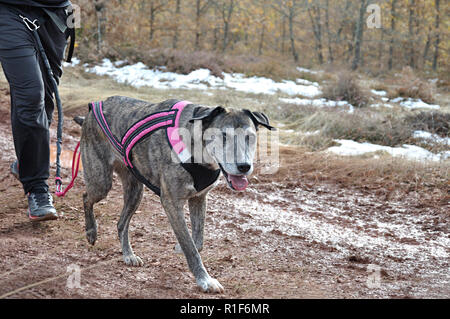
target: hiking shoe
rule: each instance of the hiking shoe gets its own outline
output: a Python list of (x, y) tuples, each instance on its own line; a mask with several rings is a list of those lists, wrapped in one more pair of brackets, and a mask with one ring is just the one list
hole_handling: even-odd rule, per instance
[(19, 180), (19, 167), (17, 159), (16, 161), (15, 161), (10, 165), (11, 173), (15, 178)]
[(46, 192), (41, 193), (28, 193), (28, 200), (29, 208), (27, 212), (28, 217), (32, 221), (40, 221), (53, 220), (57, 219), (57, 215), (56, 210), (53, 205), (53, 199), (50, 193)]

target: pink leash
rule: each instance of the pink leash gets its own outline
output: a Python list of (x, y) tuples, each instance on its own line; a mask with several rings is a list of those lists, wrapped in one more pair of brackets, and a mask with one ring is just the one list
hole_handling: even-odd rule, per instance
[[(78, 174), (80, 161), (81, 151), (79, 151), (80, 142), (78, 142), (78, 143), (73, 154), (72, 165), (72, 177), (71, 181), (64, 191), (62, 191), (62, 180), (60, 177), (56, 177), (55, 180), (57, 185), (55, 194), (59, 197), (64, 197), (69, 190), (73, 187), (74, 183), (75, 180)], [(78, 156), (77, 154), (78, 151)]]

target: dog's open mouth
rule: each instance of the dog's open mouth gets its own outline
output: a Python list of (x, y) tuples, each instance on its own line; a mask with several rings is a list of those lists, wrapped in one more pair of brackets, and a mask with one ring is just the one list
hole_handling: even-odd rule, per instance
[(227, 181), (229, 186), (234, 190), (238, 191), (242, 191), (246, 189), (248, 185), (248, 180), (246, 176), (244, 175), (235, 175), (229, 174), (225, 171), (221, 165), (220, 166), (220, 167)]

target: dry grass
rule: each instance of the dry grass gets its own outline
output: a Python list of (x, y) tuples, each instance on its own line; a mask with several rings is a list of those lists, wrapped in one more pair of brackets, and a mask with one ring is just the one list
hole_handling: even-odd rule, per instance
[(367, 142), (390, 146), (397, 146), (405, 143), (411, 140), (412, 128), (401, 117), (386, 113), (377, 112), (367, 109), (356, 111), (352, 114), (333, 109), (318, 109), (298, 107), (296, 111), (289, 110), (292, 115), (284, 122), (288, 124), (282, 128), (286, 130), (291, 129), (302, 132), (312, 132), (321, 131), (317, 134), (304, 136), (297, 135), (286, 138), (282, 141), (292, 144), (299, 145), (306, 145), (311, 150), (322, 150), (332, 145), (334, 139), (349, 139), (361, 142)]
[[(439, 202), (443, 205), (448, 198), (448, 181), (450, 177), (450, 167), (447, 162), (437, 163), (424, 163), (381, 155), (380, 158), (354, 157), (342, 157), (323, 152), (309, 152), (304, 147), (282, 146), (280, 150), (281, 163), (279, 171), (274, 176), (259, 176), (260, 181), (265, 182), (272, 180), (281, 182), (289, 188), (293, 184), (316, 182), (328, 182), (337, 184), (343, 187), (355, 187), (366, 190), (375, 190), (388, 198), (396, 194), (400, 196), (405, 193), (416, 192), (424, 198), (433, 197), (434, 203)], [(303, 174), (302, 180), (291, 180), (291, 171), (299, 171)]]

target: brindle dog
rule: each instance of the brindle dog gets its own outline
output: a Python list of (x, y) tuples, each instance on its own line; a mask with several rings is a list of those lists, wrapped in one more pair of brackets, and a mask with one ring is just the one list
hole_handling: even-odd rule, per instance
[[(198, 286), (205, 292), (221, 293), (225, 290), (220, 283), (209, 275), (203, 264), (199, 252), (203, 247), (204, 223), (208, 192), (217, 185), (216, 181), (199, 192), (194, 186), (193, 176), (174, 159), (174, 152), (168, 142), (165, 129), (160, 129), (134, 147), (132, 156), (133, 164), (146, 179), (161, 190), (160, 199), (178, 242), (176, 249), (182, 251), (186, 257), (189, 268), (195, 277)], [(201, 133), (205, 134), (206, 130), (213, 129), (209, 140), (201, 139), (201, 150), (203, 154), (203, 162), (198, 164), (201, 169), (221, 170), (231, 188), (235, 190), (243, 190), (248, 186), (247, 176), (252, 173), (256, 142), (252, 143), (248, 140), (256, 140), (256, 131), (260, 125), (273, 130), (265, 114), (246, 110), (228, 110), (222, 107), (210, 108), (189, 103), (182, 112), (179, 124), (180, 129), (193, 133), (196, 125), (201, 124)], [(128, 232), (130, 220), (140, 204), (143, 194), (143, 186), (128, 169), (119, 153), (111, 144), (97, 122), (91, 110), (86, 117), (74, 119), (82, 126), (81, 151), (86, 190), (83, 196), (84, 204), (87, 241), (93, 245), (97, 238), (97, 224), (93, 211), (93, 205), (106, 197), (112, 186), (113, 172), (117, 173), (122, 182), (124, 195), (124, 204), (118, 225), (118, 232), (125, 263), (132, 266), (142, 266), (143, 262), (133, 251), (130, 245)], [(178, 101), (170, 100), (155, 104), (130, 98), (115, 96), (103, 101), (103, 112), (114, 134), (121, 136), (138, 120), (149, 114), (169, 109)], [(234, 129), (243, 131), (248, 137), (243, 139), (228, 138), (227, 132)], [(187, 202), (189, 207), (192, 230), (192, 237), (186, 224), (183, 208)], [(233, 160), (225, 160), (223, 154), (227, 150), (236, 152)], [(222, 148), (223, 152), (217, 152), (218, 146)], [(222, 143), (211, 143), (215, 140)]]

